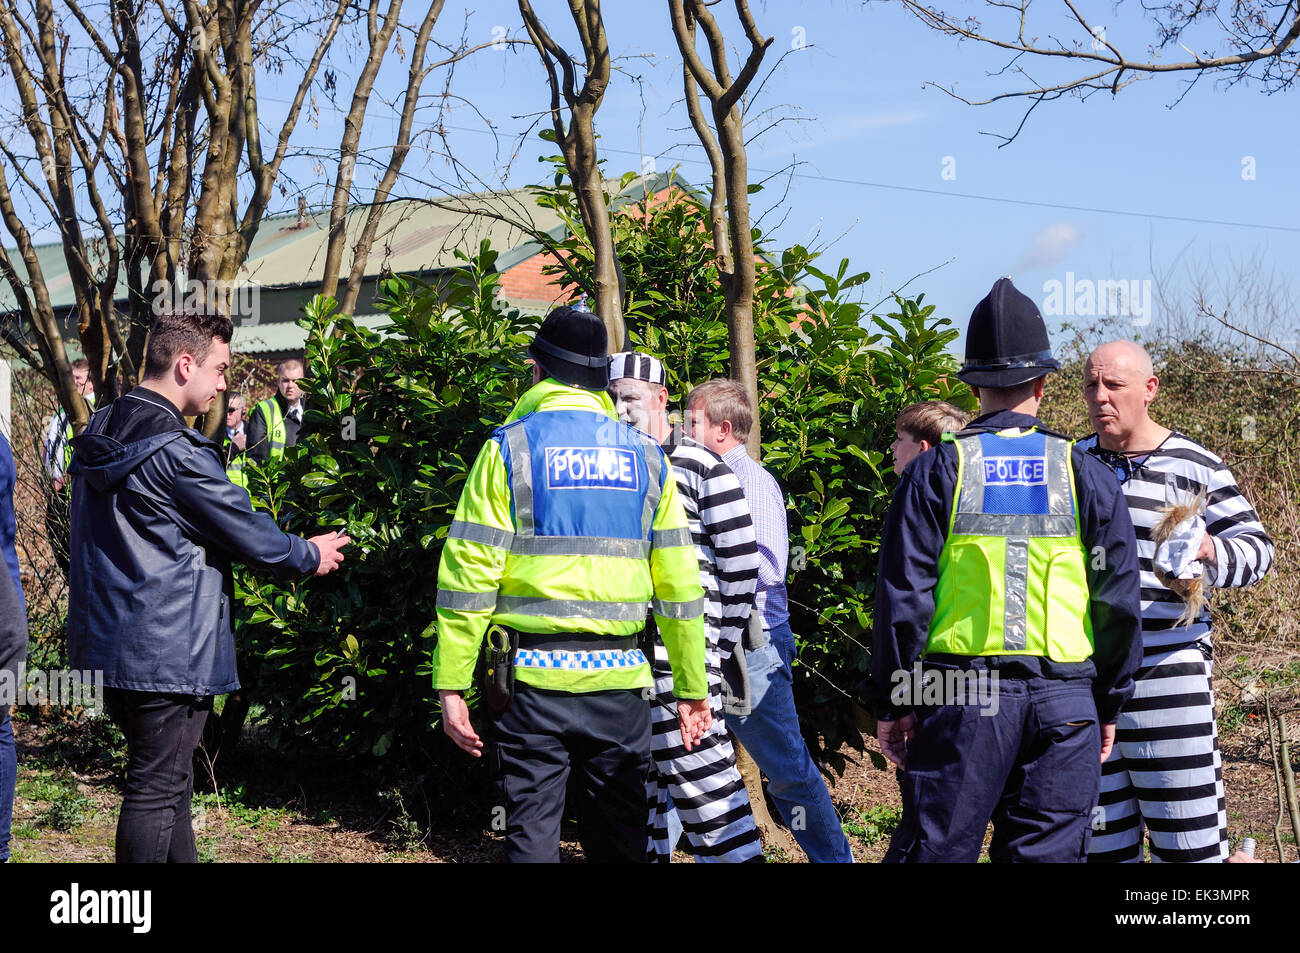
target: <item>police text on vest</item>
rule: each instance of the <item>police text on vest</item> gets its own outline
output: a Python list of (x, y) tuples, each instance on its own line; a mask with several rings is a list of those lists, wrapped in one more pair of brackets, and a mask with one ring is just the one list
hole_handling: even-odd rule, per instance
[(1030, 486), (1046, 484), (1046, 461), (1040, 457), (989, 457), (984, 459), (984, 481), (986, 485), (1011, 485)]
[(635, 454), (633, 450), (602, 447), (551, 447), (546, 449), (547, 485), (549, 489), (606, 489), (635, 491), (639, 489), (638, 473)]

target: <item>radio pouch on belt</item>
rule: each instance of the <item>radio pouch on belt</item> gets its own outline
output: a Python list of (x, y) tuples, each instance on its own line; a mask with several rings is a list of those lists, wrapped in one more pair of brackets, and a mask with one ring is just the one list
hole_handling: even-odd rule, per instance
[(493, 624), (488, 630), (486, 642), (486, 665), (484, 671), (483, 696), (493, 714), (500, 714), (506, 710), (514, 694), (515, 680), (515, 657), (519, 642), (519, 633), (513, 629)]

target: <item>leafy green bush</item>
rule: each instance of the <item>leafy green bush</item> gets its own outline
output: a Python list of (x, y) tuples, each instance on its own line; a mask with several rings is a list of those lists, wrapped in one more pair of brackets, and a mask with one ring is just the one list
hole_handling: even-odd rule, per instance
[[(307, 741), (347, 754), (399, 761), (416, 771), (459, 772), (465, 760), (437, 731), (429, 678), (439, 554), (465, 475), (491, 428), (501, 422), (529, 379), (522, 359), (532, 322), (496, 301), (495, 253), (485, 246), (436, 288), (390, 280), (384, 307), (397, 334), (384, 338), (334, 314), (331, 299), (316, 299), (306, 311), (310, 434), (276, 467), (251, 473), (253, 492), (287, 529), (307, 536), (337, 526), (355, 540), (341, 572), (284, 588), (243, 572), (238, 582), (246, 620), (241, 626), (245, 679), (266, 709), (273, 744)], [(805, 735), (837, 771), (844, 742), (861, 748), (861, 711), (852, 703), (866, 668), (877, 543), (894, 480), (886, 453), (900, 408), (932, 396), (969, 403), (969, 393), (951, 378), (954, 362), (944, 349), (957, 333), (921, 301), (895, 298), (895, 312), (874, 318), (853, 297), (869, 277), (841, 262), (834, 273), (817, 268), (815, 255), (799, 247), (764, 259), (754, 300), (765, 463), (783, 484), (789, 505), (792, 549), (789, 582), (793, 628), (800, 637), (797, 689)], [(640, 203), (615, 216), (617, 244), (627, 278), (629, 335), (633, 346), (664, 357), (678, 398), (693, 384), (728, 373), (727, 331), (705, 207), (684, 196), (667, 204)], [(590, 250), (578, 234), (559, 247), (578, 275), (589, 273)], [(567, 211), (572, 196), (562, 186), (544, 191), (543, 200)]]
[[(893, 423), (903, 407), (918, 400), (945, 399), (971, 410), (975, 404), (970, 390), (955, 379), (956, 362), (945, 350), (959, 333), (922, 300), (894, 298), (895, 309), (881, 318), (853, 299), (870, 275), (851, 272), (845, 259), (831, 273), (816, 266), (817, 255), (797, 246), (775, 256), (754, 231), (761, 262), (753, 301), (764, 466), (774, 473), (786, 493), (791, 541), (788, 587), (792, 625), (801, 651), (794, 673), (805, 738), (836, 772), (844, 769), (839, 750), (845, 742), (861, 751), (864, 714), (853, 702), (867, 670), (878, 541), (895, 482), (887, 449), (897, 435)], [(672, 397), (680, 401), (694, 384), (731, 373), (725, 307), (705, 204), (680, 192), (664, 203), (648, 196), (614, 217), (615, 237), (627, 283), (629, 345), (664, 358)], [(591, 251), (579, 234), (559, 246), (578, 275), (590, 274)], [(541, 190), (547, 203), (571, 218), (571, 193), (563, 185)]]
[(428, 767), (443, 760), (459, 765), (469, 758), (441, 759), (448, 745), (437, 726), (429, 663), (434, 631), (437, 569), (441, 550), (467, 472), (492, 427), (500, 424), (530, 378), (522, 356), (531, 335), (530, 319), (498, 305), (493, 252), (485, 246), (436, 289), (398, 279), (388, 280), (381, 305), (393, 323), (379, 334), (336, 314), (333, 299), (315, 298), (300, 323), (308, 329), (305, 387), (310, 394), (304, 439), (277, 465), (250, 469), (251, 491), (288, 531), (310, 536), (336, 527), (353, 538), (340, 571), (283, 587), (245, 570), (238, 574), (237, 594), (243, 605), (239, 634), (244, 682), (265, 708), (271, 744), (310, 743), (346, 755)]

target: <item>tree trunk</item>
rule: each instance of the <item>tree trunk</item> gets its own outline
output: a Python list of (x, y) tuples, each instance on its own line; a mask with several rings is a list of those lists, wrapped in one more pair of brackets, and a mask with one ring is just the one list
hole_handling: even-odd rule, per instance
[[(604, 186), (598, 163), (594, 118), (609, 82), (611, 70), (609, 50), (599, 0), (569, 0), (570, 11), (582, 43), (587, 71), (581, 88), (577, 90), (573, 62), (565, 50), (554, 41), (535, 14), (528, 0), (517, 0), (530, 38), (545, 68), (551, 95), (551, 118), (556, 142), (560, 145), (574, 190), (583, 224), (594, 253), (593, 282), (597, 312), (607, 328), (607, 350), (612, 354), (624, 348), (626, 336), (620, 275)], [(566, 130), (561, 111), (561, 100), (569, 108), (570, 119)]]
[[(772, 38), (764, 39), (758, 32), (745, 0), (733, 0), (751, 49), (740, 72), (733, 82), (727, 63), (725, 37), (704, 0), (669, 0), (674, 35), (683, 58), (684, 86), (689, 119), (709, 158), (713, 174), (710, 214), (729, 332), (732, 377), (744, 387), (754, 412), (753, 424), (746, 440), (747, 451), (756, 460), (761, 459), (761, 432), (753, 318), (753, 302), (756, 274), (749, 210), (747, 160), (740, 101), (755, 75)], [(697, 25), (703, 32), (709, 49), (712, 71), (705, 65), (696, 48)], [(710, 100), (714, 129), (708, 126), (698, 102), (696, 84)], [(725, 207), (725, 227), (721, 218)]]

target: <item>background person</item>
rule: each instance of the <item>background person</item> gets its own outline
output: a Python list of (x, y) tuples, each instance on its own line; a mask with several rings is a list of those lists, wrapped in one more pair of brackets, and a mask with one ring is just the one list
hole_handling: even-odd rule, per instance
[(223, 458), (227, 474), (233, 483), (247, 488), (246, 478), (243, 471), (246, 462), (247, 434), (244, 412), (245, 399), (242, 394), (235, 394), (228, 397), (224, 435), (222, 443)]
[(303, 392), (298, 382), (304, 377), (304, 366), (302, 360), (288, 357), (277, 365), (277, 393), (258, 403), (247, 417), (246, 451), (248, 458), (264, 465), (269, 459), (281, 459), (286, 448), (296, 445), (302, 428), (304, 407)]
[(6, 863), (10, 856), (10, 839), (16, 782), (17, 759), (10, 710), (16, 699), (17, 692), (25, 690), (25, 663), (28, 640), (25, 606), (15, 545), (16, 527), (13, 503), (15, 468), (10, 446), (6, 437), (0, 433), (0, 550), (3, 554), (4, 566), (0, 568), (0, 863)]
[(185, 424), (185, 416), (207, 413), (225, 387), (232, 323), (221, 315), (164, 314), (156, 319), (149, 335), (142, 384), (94, 414), (87, 429), (75, 440), (71, 575), (67, 632), (69, 660), (73, 669), (102, 671), (106, 706), (126, 737), (128, 756), (125, 792), (117, 826), (116, 855), (119, 862), (195, 862), (196, 854), (190, 814), (193, 754), (215, 696), (238, 690), (231, 623), (233, 588), (230, 561), (238, 560), (287, 580), (311, 573), (322, 575), (339, 566), (348, 537), (333, 532), (307, 540), (283, 533), (268, 515), (252, 511), (247, 493), (232, 484), (223, 470), (220, 446)]
[[(73, 426), (64, 410), (60, 406), (47, 424), (43, 445), (43, 465), (49, 481), (45, 486), (45, 532), (57, 565), (66, 577), (69, 569), (69, 511), (71, 494), (68, 482), (68, 470), (73, 454)], [(94, 389), (90, 376), (90, 362), (83, 358), (72, 361), (75, 390), (93, 407)]]
[(698, 386), (687, 396), (687, 433), (723, 458), (739, 480), (753, 517), (760, 557), (755, 608), (763, 625), (764, 644), (744, 650), (750, 689), (750, 714), (730, 718), (730, 728), (769, 780), (768, 792), (793, 835), (811, 862), (852, 862), (853, 856), (826, 785), (801, 735), (793, 695), (792, 663), (797, 650), (789, 621), (785, 583), (789, 544), (784, 495), (774, 477), (748, 455), (744, 441), (753, 423), (753, 410), (743, 387), (733, 380), (715, 379)]
[(1105, 822), (1093, 836), (1089, 861), (1141, 862), (1144, 827), (1148, 832), (1152, 859), (1158, 862), (1218, 862), (1228, 858), (1227, 818), (1212, 685), (1212, 634), (1208, 604), (1190, 624), (1176, 626), (1185, 603), (1151, 571), (1155, 547), (1150, 530), (1166, 504), (1206, 493), (1205, 528), (1198, 555), (1212, 587), (1246, 586), (1262, 578), (1272, 566), (1274, 545), (1222, 459), (1182, 434), (1156, 423), (1148, 413), (1160, 385), (1146, 351), (1132, 341), (1113, 341), (1094, 350), (1085, 365), (1083, 394), (1096, 433), (1079, 444), (1112, 469), (1124, 494), (1136, 532), (1142, 591), (1142, 664), (1135, 677), (1135, 695), (1119, 716), (1116, 750), (1103, 767), (1100, 802)]
[[(1048, 372), (1056, 369), (1045, 325), (1036, 305), (1003, 277), (971, 313), (961, 379), (976, 391), (981, 413), (970, 426), (908, 465), (894, 494), (881, 542), (869, 684), (870, 701), (878, 716), (881, 751), (897, 765), (904, 812), (885, 858), (886, 862), (975, 862), (991, 818), (995, 829), (988, 853), (993, 861), (1083, 862), (1100, 780), (1100, 764), (1112, 746), (1118, 709), (1133, 692), (1132, 677), (1140, 659), (1138, 570), (1129, 510), (1108, 473), (1067, 438), (1046, 430), (1036, 416)], [(899, 675), (906, 676), (923, 657), (925, 669), (951, 686), (950, 672), (974, 672), (979, 694), (997, 701), (953, 696), (932, 705), (896, 692)]]
[(894, 473), (901, 475), (905, 467), (916, 457), (938, 445), (944, 432), (955, 433), (967, 425), (968, 415), (952, 404), (943, 401), (933, 400), (911, 404), (900, 413), (896, 421), (896, 439), (890, 448), (894, 458)]
[[(666, 371), (659, 359), (637, 352), (623, 352), (610, 357), (610, 393), (620, 419), (654, 438), (667, 452), (694, 542), (705, 599), (706, 660), (713, 725), (692, 750), (685, 748), (677, 723), (670, 661), (661, 639), (654, 638), (652, 667), (656, 678), (650, 705), (653, 726), (651, 744), (652, 759), (647, 794), (650, 805), (650, 857), (668, 863), (683, 828), (694, 856), (701, 862), (762, 862), (762, 848), (744, 781), (737, 768), (734, 749), (727, 732), (722, 703), (722, 665), (737, 649), (748, 625), (757, 578), (758, 550), (749, 509), (737, 478), (721, 457), (682, 434), (674, 434), (667, 417)], [(674, 810), (679, 823), (669, 822)]]

